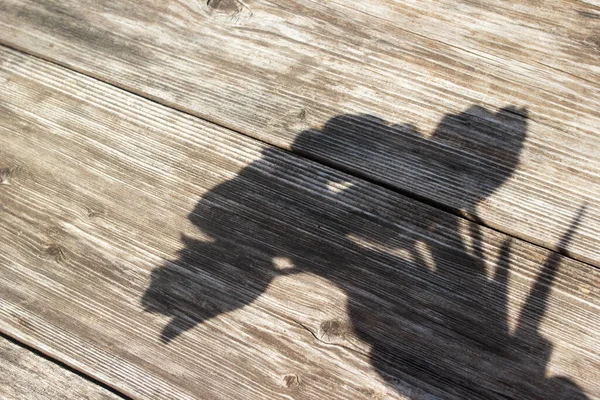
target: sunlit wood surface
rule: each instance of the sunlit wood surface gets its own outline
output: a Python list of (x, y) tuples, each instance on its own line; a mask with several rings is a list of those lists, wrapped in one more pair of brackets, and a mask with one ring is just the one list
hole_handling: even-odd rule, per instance
[[(47, 355), (48, 359), (11, 362), (15, 350), (2, 347), (0, 370), (8, 371), (7, 393), (38, 399), (38, 387), (20, 384), (28, 379), (47, 380), (46, 390), (57, 392), (69, 382), (84, 394), (98, 380), (116, 392), (90, 391), (90, 398), (186, 399), (600, 399), (600, 4), (583, 1), (318, 1), (52, 1), (0, 0), (0, 332)], [(60, 367), (30, 367), (54, 359), (82, 373), (80, 382)]]

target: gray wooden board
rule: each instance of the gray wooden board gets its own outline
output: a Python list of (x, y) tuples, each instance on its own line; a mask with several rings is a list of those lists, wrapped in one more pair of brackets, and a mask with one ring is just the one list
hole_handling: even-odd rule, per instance
[(66, 400), (74, 399), (103, 400), (116, 400), (122, 398), (107, 390), (48, 360), (39, 356), (27, 349), (0, 337), (0, 397), (4, 400), (45, 400), (49, 399)]
[[(0, 329), (5, 333), (135, 398), (309, 399), (458, 398), (600, 399), (600, 270), (478, 225), (345, 174), (328, 168), (23, 53), (0, 48), (0, 94)], [(589, 210), (582, 204), (559, 239), (568, 249)]]
[[(593, 1), (439, 1), (435, 2), (324, 0), (239, 0), (187, 1), (157, 0), (116, 2), (105, 0), (0, 0), (0, 42), (40, 56), (115, 85), (262, 140), (428, 200), (504, 232), (555, 249), (581, 203), (588, 202), (588, 209), (566, 250), (575, 258), (600, 266), (600, 143), (598, 132), (600, 120), (600, 7)], [(494, 112), (513, 105), (510, 111), (528, 115), (526, 135), (509, 159), (519, 163), (509, 177), (502, 165), (507, 154), (497, 131), (507, 130), (501, 123), (488, 130), (481, 129)], [(332, 133), (316, 140), (296, 141), (297, 135), (305, 129), (325, 127)], [(369, 124), (343, 123), (330, 117), (344, 114), (377, 116)], [(493, 182), (505, 181), (501, 188), (491, 193), (482, 173)], [(464, 125), (465, 121), (480, 125), (475, 129)]]

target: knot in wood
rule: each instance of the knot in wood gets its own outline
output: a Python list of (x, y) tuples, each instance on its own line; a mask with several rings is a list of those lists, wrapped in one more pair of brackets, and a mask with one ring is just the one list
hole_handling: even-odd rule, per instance
[(4, 168), (0, 168), (0, 185), (10, 185), (12, 180), (13, 180), (15, 173), (18, 171), (19, 167), (6, 167)]
[(298, 386), (299, 386), (300, 382), (298, 375), (294, 374), (289, 374), (284, 377), (284, 382), (286, 387), (289, 388), (294, 388)]
[(226, 13), (234, 13), (239, 11), (241, 4), (239, 4), (237, 0), (207, 0), (207, 5), (209, 9)]
[(206, 13), (217, 21), (239, 24), (251, 18), (253, 14), (246, 1), (242, 0), (207, 0), (204, 9)]
[(59, 262), (63, 261), (66, 257), (66, 253), (63, 247), (57, 244), (51, 244), (51, 245), (47, 247), (45, 251), (48, 256), (49, 256), (56, 261)]
[(322, 340), (330, 340), (336, 338), (340, 338), (345, 336), (348, 329), (347, 324), (339, 320), (333, 319), (325, 321), (320, 324), (320, 336)]

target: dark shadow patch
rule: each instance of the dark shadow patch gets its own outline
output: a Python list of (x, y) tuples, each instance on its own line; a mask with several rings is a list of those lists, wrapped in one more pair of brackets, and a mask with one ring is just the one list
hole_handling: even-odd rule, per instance
[[(151, 284), (141, 301), (146, 310), (171, 317), (161, 336), (166, 344), (199, 323), (250, 304), (263, 293), (275, 277), (307, 272), (326, 278), (346, 292), (348, 321), (327, 320), (319, 326), (321, 340), (332, 340), (353, 334), (371, 346), (370, 363), (392, 385), (401, 380), (439, 395), (470, 399), (587, 399), (581, 389), (566, 377), (546, 378), (546, 369), (553, 345), (538, 332), (561, 257), (554, 254), (547, 259), (520, 314), (518, 328), (512, 333), (508, 327), (508, 280), (513, 264), (510, 238), (502, 246), (492, 278), (488, 277), (483, 259), (483, 243), (479, 224), (471, 223), (471, 244), (465, 244), (461, 232), (462, 219), (389, 193), (373, 197), (377, 189), (368, 182), (356, 180), (353, 186), (328, 190), (331, 178), (305, 169), (316, 164), (300, 161), (276, 149), (267, 149), (262, 158), (243, 169), (237, 177), (214, 187), (198, 203), (188, 219), (214, 241), (204, 242), (184, 237), (179, 258), (153, 270)], [(399, 157), (410, 161), (411, 171), (426, 186), (431, 179), (431, 190), (445, 190), (436, 181), (459, 187), (466, 194), (452, 205), (477, 219), (477, 205), (497, 190), (515, 171), (527, 132), (528, 110), (508, 106), (495, 113), (475, 105), (464, 112), (445, 116), (430, 139), (423, 136), (411, 124), (393, 125), (371, 115), (343, 115), (330, 119), (323, 128), (300, 132), (292, 148), (299, 153), (317, 149), (321, 157), (351, 165), (353, 159), (369, 160), (373, 168), (394, 168)], [(373, 247), (359, 245), (351, 237), (408, 251), (411, 261)], [(583, 209), (560, 241), (565, 249), (578, 225)], [(279, 269), (274, 260), (284, 257), (291, 261), (291, 268)], [(293, 183), (292, 177), (311, 181), (312, 191)], [(286, 378), (287, 387), (295, 386), (300, 380)], [(439, 148), (452, 149), (442, 158)], [(424, 258), (423, 247), (430, 254), (429, 261)]]

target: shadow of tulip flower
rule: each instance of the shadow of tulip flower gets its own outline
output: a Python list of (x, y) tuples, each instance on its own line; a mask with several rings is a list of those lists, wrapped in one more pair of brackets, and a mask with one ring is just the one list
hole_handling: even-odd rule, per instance
[[(311, 181), (297, 184), (292, 177), (308, 175), (292, 157), (278, 150), (268, 149), (261, 159), (244, 168), (237, 177), (213, 188), (198, 203), (188, 219), (213, 241), (201, 241), (185, 237), (178, 259), (166, 263), (152, 272), (151, 284), (141, 301), (147, 311), (172, 317), (160, 336), (165, 344), (200, 323), (254, 302), (277, 276), (307, 272), (323, 276), (347, 293), (347, 310), (353, 333), (371, 346), (371, 365), (392, 385), (403, 380), (443, 397), (478, 399), (587, 399), (581, 389), (566, 377), (545, 377), (553, 345), (538, 333), (550, 292), (561, 258), (553, 253), (546, 261), (520, 313), (515, 330), (508, 329), (508, 282), (512, 266), (510, 238), (503, 243), (492, 277), (488, 276), (479, 223), (470, 223), (470, 245), (465, 244), (461, 231), (462, 219), (424, 207), (403, 226), (397, 223), (412, 210), (397, 208), (411, 203), (390, 195), (383, 199), (371, 198), (373, 184), (357, 180), (347, 187), (337, 181), (337, 190), (329, 190), (326, 181), (311, 177)], [(360, 156), (375, 169), (404, 168), (402, 175), (432, 190), (444, 190), (444, 185), (459, 188), (466, 195), (452, 200), (452, 206), (477, 220), (477, 206), (501, 186), (516, 169), (527, 130), (528, 110), (508, 107), (494, 113), (478, 106), (459, 114), (446, 116), (430, 138), (422, 136), (412, 125), (393, 125), (369, 115), (343, 115), (331, 119), (322, 129), (301, 132), (292, 147), (299, 153), (310, 152), (330, 161), (348, 164)], [(560, 241), (566, 249), (581, 217), (582, 209)], [(273, 264), (276, 257), (287, 257), (294, 266), (281, 271)], [(379, 245), (392, 246), (410, 253), (408, 259), (380, 249)], [(376, 216), (379, 208), (392, 217)], [(363, 209), (350, 205), (362, 203)]]

